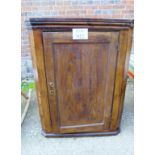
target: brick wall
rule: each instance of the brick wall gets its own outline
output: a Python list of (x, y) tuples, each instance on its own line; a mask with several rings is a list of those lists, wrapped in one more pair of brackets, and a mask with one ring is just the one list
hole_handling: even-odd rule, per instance
[(21, 74), (22, 79), (29, 78), (33, 78), (33, 74), (31, 57), (30, 50), (30, 45), (28, 32), (24, 23), (24, 21), (32, 17), (78, 17), (85, 18), (83, 17), (92, 18), (104, 18), (133, 19), (134, 13), (134, 1), (132, 0), (22, 0), (21, 3), (21, 9), (22, 7), (21, 14), (22, 24), (21, 28), (22, 32), (21, 45), (22, 45), (21, 50), (21, 66), (22, 73)]

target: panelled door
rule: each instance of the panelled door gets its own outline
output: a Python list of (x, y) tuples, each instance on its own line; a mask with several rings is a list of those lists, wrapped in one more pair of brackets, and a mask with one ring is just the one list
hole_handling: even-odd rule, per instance
[(115, 71), (117, 60), (117, 51), (119, 32), (88, 32), (88, 39), (73, 40), (72, 32), (43, 32), (45, 66), (47, 82), (49, 106), (50, 106), (51, 122), (52, 129), (54, 133), (64, 133), (87, 132), (99, 132), (106, 131), (109, 127), (110, 123), (111, 113), (113, 98)]

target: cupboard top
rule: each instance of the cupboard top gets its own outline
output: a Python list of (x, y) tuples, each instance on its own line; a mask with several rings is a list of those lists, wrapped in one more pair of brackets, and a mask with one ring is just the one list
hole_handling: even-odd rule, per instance
[(134, 21), (135, 20), (121, 19), (101, 19), (85, 18), (30, 18), (29, 21), (26, 22), (29, 27), (34, 28), (40, 28), (51, 27), (55, 25), (61, 26), (65, 25), (66, 26), (78, 25), (83, 26), (87, 25), (90, 26), (109, 26), (126, 28), (133, 27)]

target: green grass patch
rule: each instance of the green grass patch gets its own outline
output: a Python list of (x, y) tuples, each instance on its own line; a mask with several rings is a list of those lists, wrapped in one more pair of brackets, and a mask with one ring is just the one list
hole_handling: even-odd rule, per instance
[(31, 82), (21, 82), (21, 90), (24, 92), (30, 91), (28, 90), (30, 89), (34, 90), (35, 88), (35, 82), (33, 81), (29, 81)]

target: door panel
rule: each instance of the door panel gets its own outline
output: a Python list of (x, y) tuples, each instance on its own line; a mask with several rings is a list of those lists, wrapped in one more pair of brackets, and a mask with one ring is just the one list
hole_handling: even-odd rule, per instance
[(47, 82), (48, 86), (49, 96), (49, 102), (52, 121), (51, 122), (53, 130), (56, 133), (86, 132), (94, 132), (106, 130), (109, 127), (111, 111), (114, 86), (114, 82), (117, 53), (118, 36), (118, 32), (89, 32), (89, 36), (88, 40), (72, 40), (72, 32), (43, 32), (44, 49), (45, 65)]

